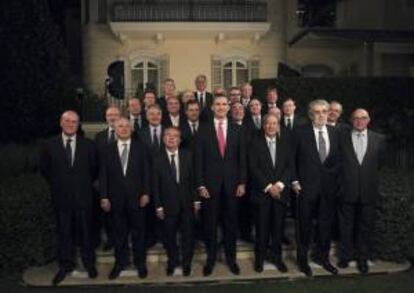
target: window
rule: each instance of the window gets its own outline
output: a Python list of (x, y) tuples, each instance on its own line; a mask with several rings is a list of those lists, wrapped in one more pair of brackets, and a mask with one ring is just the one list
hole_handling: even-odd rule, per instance
[(139, 95), (143, 93), (146, 88), (152, 88), (157, 90), (159, 87), (159, 65), (157, 61), (151, 60), (142, 60), (134, 64), (131, 71), (131, 95)]
[(212, 67), (212, 88), (221, 87), (227, 89), (233, 86), (239, 86), (244, 83), (250, 81), (254, 79), (259, 78), (259, 62), (257, 59), (247, 60), (240, 58), (230, 58), (223, 60), (214, 56), (211, 63)]

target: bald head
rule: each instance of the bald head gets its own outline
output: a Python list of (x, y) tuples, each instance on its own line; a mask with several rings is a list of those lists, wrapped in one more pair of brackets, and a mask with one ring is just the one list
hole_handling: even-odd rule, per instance
[(72, 111), (65, 111), (61, 116), (60, 121), (60, 125), (63, 133), (68, 136), (72, 136), (76, 134), (78, 130), (79, 124), (79, 116), (76, 112)]

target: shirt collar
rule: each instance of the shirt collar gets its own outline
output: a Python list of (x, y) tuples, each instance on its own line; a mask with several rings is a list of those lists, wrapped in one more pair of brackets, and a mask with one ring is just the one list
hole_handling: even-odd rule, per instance
[(314, 132), (318, 132), (318, 134), (320, 130), (321, 131), (324, 133), (327, 133), (327, 129), (326, 125), (325, 125), (320, 128), (317, 128), (314, 124), (313, 127)]
[(168, 155), (168, 157), (171, 157), (171, 155), (175, 155), (176, 158), (178, 154), (178, 149), (173, 152), (169, 151), (166, 147), (166, 151)]
[(361, 134), (363, 136), (367, 136), (367, 129), (366, 129), (362, 131), (358, 131), (354, 129), (353, 128), (352, 133), (355, 135)]
[(76, 134), (72, 136), (67, 136), (66, 134), (62, 133), (62, 139), (66, 144), (67, 139), (71, 139), (73, 143), (74, 142), (76, 141)]
[(118, 145), (118, 147), (123, 147), (124, 144), (127, 144), (128, 148), (129, 147), (131, 143), (131, 139), (129, 138), (128, 140), (124, 141), (122, 141), (118, 139), (117, 143)]
[[(219, 125), (220, 121), (219, 119), (215, 118), (214, 119), (214, 123), (216, 127)], [(227, 118), (223, 118), (225, 119), (221, 120), (223, 126), (227, 125)]]
[(265, 136), (267, 143), (274, 142), (276, 142), (276, 136), (271, 138), (272, 137), (270, 137), (266, 135)]

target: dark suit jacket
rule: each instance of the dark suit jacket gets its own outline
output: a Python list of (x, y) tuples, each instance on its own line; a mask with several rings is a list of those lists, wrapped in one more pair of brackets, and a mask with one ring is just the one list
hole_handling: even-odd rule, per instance
[(337, 194), (339, 182), (340, 154), (339, 137), (338, 132), (333, 128), (327, 125), (328, 134), (330, 142), (330, 148), (328, 156), (323, 163), (320, 160), (318, 152), (312, 124), (296, 129), (293, 134), (294, 154), (294, 164), (293, 181), (298, 180), (302, 187), (302, 197), (306, 200), (312, 200), (316, 199), (317, 195), (322, 192), (326, 194)]
[(163, 114), (167, 112), (166, 103), (166, 97), (164, 96), (160, 96), (156, 101), (156, 102), (160, 107), (162, 111)]
[(238, 125), (232, 123), (228, 120), (226, 144), (225, 154), (224, 159), (221, 155), (219, 150), (214, 121), (208, 123), (200, 126), (197, 137), (197, 145), (195, 157), (195, 165), (196, 187), (204, 186), (209, 190), (210, 194), (219, 194), (222, 184), (226, 190), (227, 194), (233, 194), (238, 184), (246, 184), (246, 157), (245, 142), (243, 134)]
[(73, 166), (71, 167), (67, 160), (64, 146), (61, 135), (48, 139), (42, 148), (40, 156), (40, 170), (49, 183), (54, 207), (58, 210), (87, 209), (92, 208), (93, 198), (93, 189), (92, 184), (95, 179), (97, 172), (97, 161), (95, 147), (91, 141), (80, 136), (76, 136), (76, 145)]
[(281, 127), (292, 131), (299, 127), (301, 127), (307, 124), (308, 122), (308, 120), (304, 117), (295, 113), (294, 118), (292, 122), (292, 128), (290, 129), (288, 129), (286, 124), (285, 123), (285, 119), (283, 115), (282, 116), (280, 121), (280, 125)]
[[(202, 109), (200, 105), (200, 120), (204, 122), (210, 121), (213, 117), (213, 113), (211, 109), (214, 97), (213, 96), (210, 92), (205, 92), (205, 97), (204, 106)], [(198, 101), (197, 91), (195, 91), (194, 94), (196, 100)]]
[(163, 207), (166, 215), (176, 216), (180, 211), (180, 207), (184, 207), (187, 211), (192, 209), (193, 202), (196, 200), (196, 194), (194, 186), (193, 167), (192, 157), (191, 153), (183, 149), (179, 149), (178, 153), (179, 165), (179, 183), (177, 183), (171, 170), (170, 160), (166, 151), (162, 150), (158, 156), (154, 158), (153, 167), (153, 185), (152, 194), (154, 201), (155, 208)]
[[(134, 129), (134, 134), (137, 135), (138, 135), (140, 129), (141, 129), (148, 125), (148, 121), (146, 119), (145, 113), (144, 111), (140, 114), (141, 118), (141, 127), (138, 129)], [(129, 115), (128, 114), (128, 119), (131, 120), (131, 116)], [(134, 123), (132, 120), (132, 124)]]
[[(163, 115), (162, 124), (165, 127), (169, 127), (173, 125), (170, 116), (168, 112)], [(187, 122), (187, 119), (185, 115), (181, 113), (180, 112), (179, 121), (179, 127), (181, 127), (181, 125)]]
[(105, 151), (105, 155), (102, 159), (100, 166), (99, 179), (100, 194), (101, 198), (108, 198), (111, 202), (112, 208), (116, 210), (120, 210), (124, 208), (126, 204), (133, 208), (139, 209), (139, 198), (145, 194), (149, 194), (150, 172), (147, 152), (145, 147), (139, 143), (138, 139), (132, 139), (130, 147), (126, 175), (123, 174), (117, 143), (112, 143), (108, 145)]
[(249, 163), (251, 178), (253, 189), (253, 199), (258, 202), (265, 202), (271, 198), (270, 194), (265, 194), (264, 189), (269, 185), (281, 181), (285, 186), (281, 199), (282, 201), (287, 202), (289, 199), (286, 192), (290, 184), (291, 176), (291, 158), (290, 151), (291, 151), (289, 142), (281, 136), (276, 138), (276, 161), (275, 168), (273, 165), (267, 142), (264, 134), (260, 134), (251, 145), (252, 152), (249, 153)]
[(106, 147), (108, 144), (109, 143), (108, 140), (109, 135), (108, 134), (108, 128), (105, 128), (105, 129), (97, 133), (95, 137), (95, 144), (97, 151), (98, 155), (98, 159), (102, 157)]
[(147, 150), (147, 153), (151, 156), (158, 154), (160, 150), (163, 146), (162, 137), (164, 131), (164, 127), (162, 125), (161, 128), (161, 132), (160, 139), (159, 144), (160, 142), (160, 148), (158, 149), (154, 148), (152, 144), (152, 137), (150, 131), (150, 127), (149, 125), (139, 130), (138, 136), (139, 140), (143, 143)]
[(346, 202), (355, 203), (357, 202), (373, 204), (379, 200), (379, 171), (383, 164), (384, 160), (385, 144), (385, 140), (383, 136), (368, 129), (367, 149), (361, 165), (359, 163), (352, 143), (351, 130), (342, 132), (341, 136), (342, 156), (341, 181), (341, 192), (342, 200)]
[[(192, 130), (189, 125), (187, 119), (186, 121), (181, 124), (180, 123), (181, 137), (181, 144), (180, 146), (185, 149), (190, 151), (193, 155), (194, 154), (196, 146), (196, 139), (197, 133), (193, 136)], [(199, 123), (198, 130), (201, 124), (199, 120)]]

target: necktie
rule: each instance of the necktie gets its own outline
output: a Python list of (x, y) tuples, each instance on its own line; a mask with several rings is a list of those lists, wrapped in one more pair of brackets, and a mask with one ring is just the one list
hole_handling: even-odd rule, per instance
[(320, 129), (318, 138), (319, 146), (319, 156), (322, 163), (324, 162), (327, 156), (326, 144), (325, 140), (323, 136), (323, 130), (322, 132)]
[(361, 133), (357, 133), (357, 158), (358, 160), (360, 165), (362, 164), (364, 155), (364, 147), (363, 134)]
[(178, 184), (177, 170), (175, 162), (175, 154), (171, 154), (170, 164), (172, 173), (174, 178)]
[(128, 144), (124, 143), (123, 145), (123, 149), (121, 155), (121, 162), (123, 170), (123, 172), (125, 175), (126, 171), (128, 156)]
[(134, 118), (134, 131), (136, 131), (137, 132), (140, 128), (139, 119), (138, 118)]
[(292, 128), (291, 118), (287, 118), (287, 127), (290, 131)]
[(115, 140), (115, 132), (112, 128), (110, 131), (110, 134), (109, 138), (108, 143), (113, 143)]
[(224, 135), (223, 124), (223, 122), (219, 122), (218, 128), (217, 131), (217, 137), (219, 145), (219, 150), (222, 157), (224, 158), (226, 143)]
[(200, 107), (203, 108), (204, 106), (204, 102), (203, 93), (201, 92), (199, 96)]
[(73, 160), (72, 153), (72, 149), (71, 145), (72, 139), (70, 138), (69, 137), (66, 141), (66, 146), (65, 148), (67, 160), (70, 167), (72, 167)]
[(196, 123), (192, 122), (194, 123), (191, 123), (192, 127), (192, 134), (195, 135), (196, 135), (197, 131), (196, 127)]
[(157, 134), (157, 128), (154, 128), (153, 131), (153, 135), (152, 142), (153, 146), (157, 149), (159, 149), (159, 142)]
[(273, 140), (270, 140), (268, 144), (269, 148), (269, 151), (271, 156), (273, 167), (275, 166), (276, 160), (276, 153), (275, 146), (276, 148), (275, 141), (275, 140), (271, 139)]
[(260, 129), (261, 127), (260, 118), (256, 116), (255, 119), (255, 125), (257, 129)]

